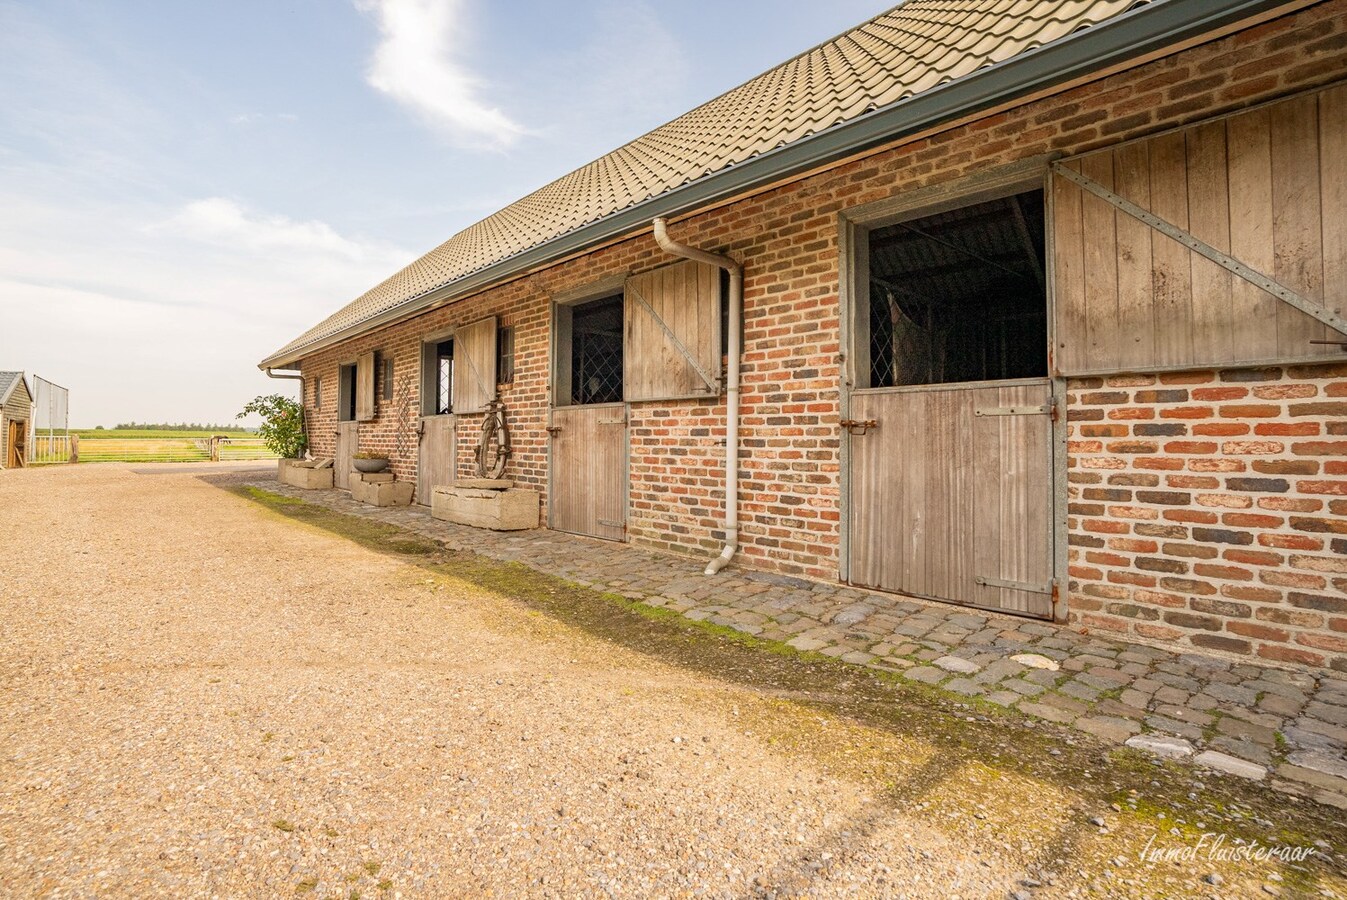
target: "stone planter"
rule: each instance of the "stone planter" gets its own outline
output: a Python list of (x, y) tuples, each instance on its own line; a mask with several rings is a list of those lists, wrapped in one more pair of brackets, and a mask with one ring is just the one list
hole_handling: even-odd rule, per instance
[(536, 491), (512, 488), (512, 482), (504, 481), (494, 482), (482, 479), (464, 479), (451, 486), (436, 487), (432, 493), (431, 513), (433, 517), (464, 525), (501, 531), (534, 529), (539, 525), (540, 495)]
[(389, 465), (389, 460), (385, 458), (373, 459), (367, 459), (355, 458), (353, 461), (353, 466), (356, 471), (363, 473), (380, 473), (386, 470)]
[(319, 468), (323, 461), (314, 460), (280, 459), (278, 463), (278, 481), (302, 489), (333, 489), (333, 468), (329, 465)]
[(397, 482), (392, 473), (352, 473), (350, 484), (351, 497), (356, 501), (380, 507), (399, 506), (409, 506), (414, 492), (413, 482)]

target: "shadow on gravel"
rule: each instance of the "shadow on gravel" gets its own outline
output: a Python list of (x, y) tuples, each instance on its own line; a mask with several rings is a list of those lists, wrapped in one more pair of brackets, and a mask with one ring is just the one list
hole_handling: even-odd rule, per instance
[[(581, 586), (520, 565), (449, 550), (434, 540), (385, 524), (341, 514), (304, 501), (241, 484), (237, 477), (202, 475), (204, 479), (294, 521), (305, 523), (433, 572), (484, 589), (629, 650), (758, 692), (764, 696), (934, 748), (928, 758), (887, 779), (874, 775), (892, 766), (851, 756), (834, 758), (827, 741), (813, 740), (791, 746), (843, 774), (875, 782), (875, 812), (837, 828), (830, 841), (803, 849), (796, 860), (782, 861), (770, 890), (787, 895), (805, 888), (806, 864), (828, 852), (836, 862), (856, 838), (876, 829), (890, 812), (912, 813), (935, 791), (962, 797), (999, 818), (1014, 817), (1015, 810), (996, 810), (974, 785), (960, 784), (972, 767), (1008, 778), (1041, 782), (1068, 796), (1068, 809), (1059, 811), (1061, 824), (1037, 856), (1044, 871), (1058, 870), (1065, 859), (1073, 876), (1086, 868), (1095, 875), (1126, 858), (1128, 878), (1139, 879), (1125, 895), (1174, 896), (1143, 884), (1156, 874), (1194, 886), (1206, 872), (1223, 871), (1227, 881), (1251, 870), (1198, 859), (1177, 870), (1172, 863), (1140, 866), (1137, 855), (1153, 835), (1157, 847), (1188, 847), (1204, 832), (1225, 833), (1227, 842), (1256, 842), (1262, 846), (1304, 846), (1345, 834), (1341, 812), (1229, 777), (1208, 776), (1196, 787), (1194, 771), (1175, 764), (1159, 765), (1135, 751), (1101, 743), (1085, 734), (1038, 722), (981, 701), (968, 701), (900, 681), (889, 674), (841, 662)], [(1342, 857), (1319, 852), (1303, 862), (1269, 862), (1282, 876), (1281, 890), (1288, 896), (1317, 896), (1328, 887), (1347, 897), (1347, 868)], [(1103, 896), (1119, 896), (1118, 883), (1104, 880), (1097, 889)], [(1089, 819), (1101, 814), (1110, 820), (1107, 838)], [(1221, 895), (1237, 896), (1228, 883)]]

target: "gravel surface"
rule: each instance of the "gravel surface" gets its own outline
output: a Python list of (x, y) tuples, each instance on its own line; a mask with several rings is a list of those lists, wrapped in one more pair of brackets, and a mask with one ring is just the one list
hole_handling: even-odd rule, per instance
[[(1098, 829), (1083, 827), (1066, 788), (946, 759), (915, 742), (828, 720), (803, 706), (707, 678), (609, 644), (494, 595), (277, 515), (200, 479), (203, 468), (104, 465), (0, 474), (0, 895), (134, 897), (756, 896), (761, 894), (965, 898), (1072, 895), (1100, 876), (1065, 861)], [(1106, 895), (1143, 894), (1114, 881)]]

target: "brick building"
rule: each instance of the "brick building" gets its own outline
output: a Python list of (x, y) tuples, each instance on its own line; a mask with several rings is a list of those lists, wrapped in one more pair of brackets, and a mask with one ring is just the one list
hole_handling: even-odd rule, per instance
[[(549, 527), (711, 558), (731, 542), (739, 564), (1032, 616), (1070, 620), (1096, 630), (1347, 671), (1347, 253), (1347, 3), (1210, 0), (955, 3), (912, 0), (647, 134), (467, 229), (268, 357), (261, 366), (300, 369), (313, 452), (342, 459), (356, 449), (388, 451), (398, 478), (418, 481), (418, 495), (471, 471), (476, 435), (492, 399), (504, 403), (513, 442), (507, 477), (540, 491)], [(667, 241), (719, 255), (684, 260)], [(727, 505), (727, 440), (738, 460)], [(666, 246), (656, 241), (655, 219), (668, 220)]]

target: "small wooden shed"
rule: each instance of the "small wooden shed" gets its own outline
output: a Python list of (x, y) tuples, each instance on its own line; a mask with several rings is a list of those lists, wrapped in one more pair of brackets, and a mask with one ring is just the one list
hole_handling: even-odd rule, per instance
[(23, 373), (19, 371), (0, 371), (0, 468), (16, 468), (26, 466), (33, 400), (31, 392)]

